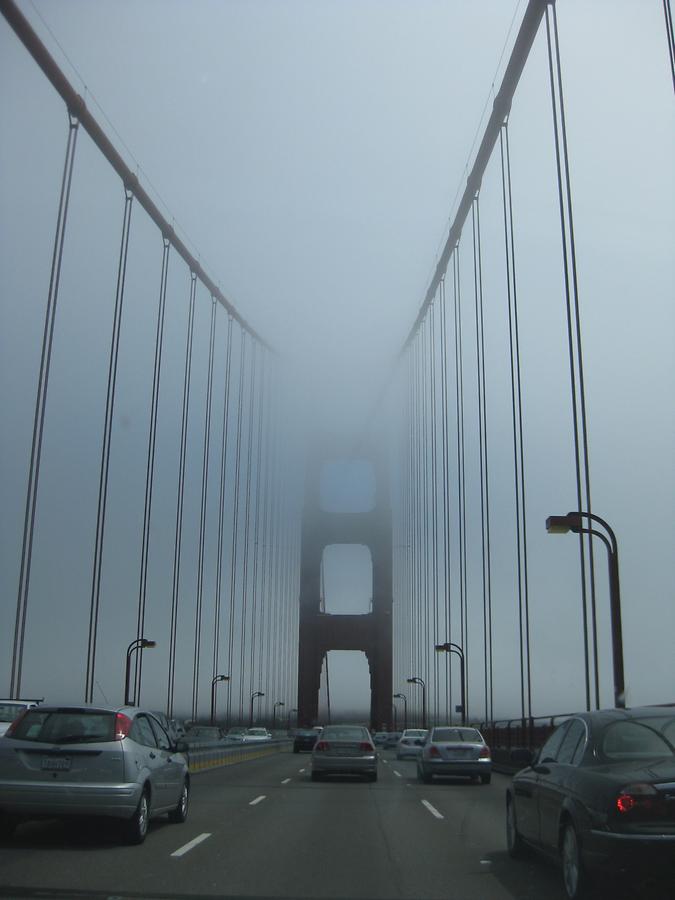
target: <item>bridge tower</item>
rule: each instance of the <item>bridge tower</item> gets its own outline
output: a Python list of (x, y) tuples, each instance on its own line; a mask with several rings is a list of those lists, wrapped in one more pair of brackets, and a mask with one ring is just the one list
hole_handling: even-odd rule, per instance
[[(322, 510), (320, 504), (320, 477), (323, 464), (337, 455), (315, 450), (308, 461), (302, 532), (299, 629), (298, 704), (298, 724), (307, 728), (318, 721), (319, 688), (323, 662), (329, 650), (355, 650), (365, 652), (369, 664), (371, 693), (370, 712), (371, 727), (391, 730), (392, 712), (392, 529), (386, 471), (383, 461), (375, 454), (368, 454), (375, 473), (375, 504), (368, 512), (338, 513)], [(324, 548), (333, 544), (362, 544), (370, 549), (372, 564), (372, 609), (370, 613), (337, 615), (321, 612), (321, 565)]]

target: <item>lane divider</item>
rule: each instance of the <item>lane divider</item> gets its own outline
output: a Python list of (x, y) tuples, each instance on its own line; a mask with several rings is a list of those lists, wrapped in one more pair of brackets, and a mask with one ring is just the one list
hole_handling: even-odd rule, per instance
[(422, 798), (421, 802), (428, 810), (430, 813), (438, 819), (444, 819), (444, 816), (430, 803), (426, 800)]
[(176, 858), (181, 857), (198, 845), (210, 837), (212, 833), (202, 833), (169, 855)]
[(285, 739), (281, 739), (259, 744), (242, 744), (225, 746), (211, 743), (195, 744), (183, 752), (187, 759), (190, 772), (194, 773), (218, 767), (226, 766), (261, 758), (280, 752), (289, 752), (292, 747), (292, 741)]
[(248, 804), (252, 806), (256, 805), (266, 799), (266, 795), (260, 795)]

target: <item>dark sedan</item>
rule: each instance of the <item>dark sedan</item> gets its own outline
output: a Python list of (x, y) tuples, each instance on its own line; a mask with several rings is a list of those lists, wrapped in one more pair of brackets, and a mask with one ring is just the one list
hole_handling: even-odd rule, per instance
[(303, 751), (310, 751), (313, 749), (319, 735), (319, 731), (312, 729), (297, 729), (294, 735), (293, 742), (293, 752), (296, 753)]
[(506, 796), (507, 845), (510, 855), (517, 858), (529, 844), (561, 860), (566, 895), (573, 900), (584, 897), (589, 891), (590, 874), (597, 868), (612, 872), (653, 871), (665, 865), (675, 874), (675, 709), (653, 707), (624, 710), (619, 709), (577, 714), (560, 725), (540, 750), (530, 766), (516, 774)]

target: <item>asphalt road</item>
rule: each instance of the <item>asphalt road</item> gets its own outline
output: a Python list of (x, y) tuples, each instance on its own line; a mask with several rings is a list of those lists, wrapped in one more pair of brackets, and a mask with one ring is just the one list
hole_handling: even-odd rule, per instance
[[(309, 779), (309, 755), (286, 753), (194, 776), (188, 822), (176, 826), (164, 818), (153, 822), (143, 846), (121, 846), (114, 822), (35, 822), (22, 825), (11, 840), (0, 843), (0, 897), (79, 898), (145, 898), (175, 900), (204, 897), (351, 900), (564, 900), (560, 874), (555, 866), (537, 857), (516, 863), (507, 856), (504, 837), (504, 793), (508, 777), (496, 774), (488, 787), (456, 779), (425, 785), (416, 782), (414, 761), (398, 761), (387, 751), (380, 764), (379, 781), (374, 785), (355, 779), (338, 779), (314, 784)], [(615, 885), (607, 896), (619, 897)]]

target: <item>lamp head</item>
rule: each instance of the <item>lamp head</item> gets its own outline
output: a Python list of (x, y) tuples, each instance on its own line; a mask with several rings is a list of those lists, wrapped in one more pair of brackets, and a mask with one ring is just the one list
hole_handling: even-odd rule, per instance
[(549, 534), (561, 534), (569, 532), (578, 533), (582, 531), (582, 521), (581, 514), (577, 512), (568, 512), (565, 516), (557, 515), (549, 516), (546, 520), (546, 529)]
[(449, 641), (444, 643), (436, 644), (435, 649), (436, 652), (449, 652), (451, 648)]
[(149, 648), (153, 648), (157, 646), (156, 641), (143, 638), (140, 645), (142, 649)]

